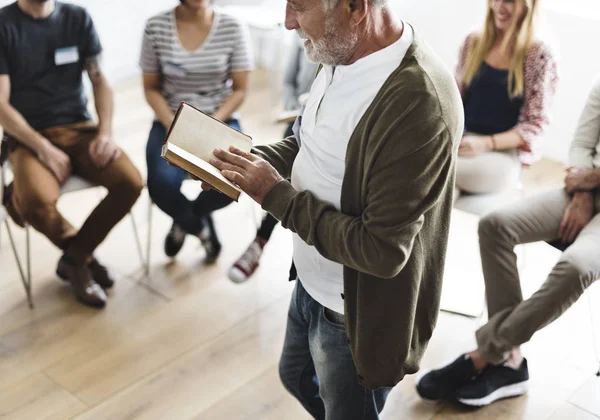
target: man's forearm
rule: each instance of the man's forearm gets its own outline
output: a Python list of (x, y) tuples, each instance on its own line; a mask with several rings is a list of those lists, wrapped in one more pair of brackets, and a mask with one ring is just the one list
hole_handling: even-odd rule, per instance
[(99, 123), (99, 132), (102, 134), (112, 135), (112, 123), (114, 104), (112, 89), (110, 87), (107, 81), (103, 78), (102, 82), (94, 85), (94, 95), (95, 105)]
[(600, 169), (594, 169), (593, 171), (592, 169), (591, 175), (593, 182), (595, 186), (594, 189), (599, 188), (600, 186)]
[(4, 127), (5, 132), (9, 134), (18, 141), (32, 150), (36, 153), (40, 151), (47, 141), (44, 137), (32, 128), (21, 114), (9, 103), (0, 103), (0, 125)]

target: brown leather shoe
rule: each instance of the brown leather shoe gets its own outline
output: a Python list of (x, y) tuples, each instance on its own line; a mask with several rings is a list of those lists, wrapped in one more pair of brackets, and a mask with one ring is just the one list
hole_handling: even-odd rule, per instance
[[(115, 282), (111, 274), (106, 267), (101, 264), (94, 257), (88, 265), (93, 280), (104, 289), (109, 289), (113, 287)], [(63, 268), (66, 263), (61, 259), (59, 262), (56, 273), (58, 277), (65, 281), (68, 281), (66, 274), (63, 269)]]
[(92, 275), (93, 280), (97, 283), (104, 289), (108, 289), (114, 286), (115, 281), (108, 269), (104, 266), (94, 257), (88, 265)]
[(101, 308), (105, 306), (107, 298), (104, 291), (92, 278), (91, 272), (87, 265), (80, 266), (69, 264), (62, 257), (59, 261), (57, 269), (57, 273), (61, 273), (66, 281), (70, 282), (74, 293), (78, 301), (86, 305), (98, 308)]

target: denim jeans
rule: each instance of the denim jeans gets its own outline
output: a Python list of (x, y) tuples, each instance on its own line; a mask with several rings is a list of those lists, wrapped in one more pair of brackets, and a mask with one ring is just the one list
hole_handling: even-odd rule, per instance
[(292, 297), (288, 315), (286, 334), (283, 351), (279, 367), (279, 374), (284, 386), (304, 407), (315, 419), (338, 420), (373, 420), (378, 419), (391, 388), (380, 388), (374, 391), (366, 388), (358, 383), (357, 375), (345, 331), (344, 316), (326, 308), (313, 299), (305, 290), (298, 279)]
[[(230, 198), (214, 190), (201, 192), (196, 200), (191, 201), (180, 191), (181, 185), (188, 175), (185, 171), (179, 168), (171, 166), (161, 156), (161, 149), (167, 134), (165, 127), (159, 122), (155, 120), (150, 133), (146, 150), (146, 156), (148, 172), (147, 184), (149, 193), (152, 200), (159, 208), (167, 214), (185, 231), (190, 234), (197, 235), (204, 228), (205, 219), (211, 212), (225, 207), (232, 202)], [(236, 129), (241, 130), (238, 120), (233, 119), (226, 122), (228, 125)]]

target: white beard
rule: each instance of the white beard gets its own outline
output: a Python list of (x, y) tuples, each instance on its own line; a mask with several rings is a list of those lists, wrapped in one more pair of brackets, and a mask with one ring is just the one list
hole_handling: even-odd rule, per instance
[(326, 19), (325, 26), (325, 33), (319, 40), (315, 41), (309, 39), (304, 31), (298, 29), (297, 32), (300, 37), (305, 40), (305, 50), (308, 60), (314, 63), (320, 63), (333, 66), (345, 63), (350, 56), (358, 41), (358, 34), (346, 35), (342, 34), (338, 31), (336, 31), (334, 18), (331, 16)]

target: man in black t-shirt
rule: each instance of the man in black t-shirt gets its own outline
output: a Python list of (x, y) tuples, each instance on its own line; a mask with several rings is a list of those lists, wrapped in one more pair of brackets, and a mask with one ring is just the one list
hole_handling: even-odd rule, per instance
[[(14, 218), (30, 224), (64, 251), (57, 268), (57, 274), (71, 283), (75, 296), (86, 305), (104, 307), (106, 300), (105, 289), (114, 285), (107, 269), (93, 257), (94, 251), (116, 224), (127, 214), (144, 186), (139, 172), (112, 139), (113, 93), (99, 66), (99, 58), (102, 48), (90, 16), (84, 8), (52, 0), (19, 0), (0, 10), (0, 124), (6, 132), (14, 175), (12, 190), (7, 207), (12, 209)], [(107, 188), (108, 193), (77, 232), (56, 208), (61, 186), (72, 173)], [(84, 70), (92, 82), (98, 123), (94, 122), (87, 110), (87, 101), (82, 82)]]

